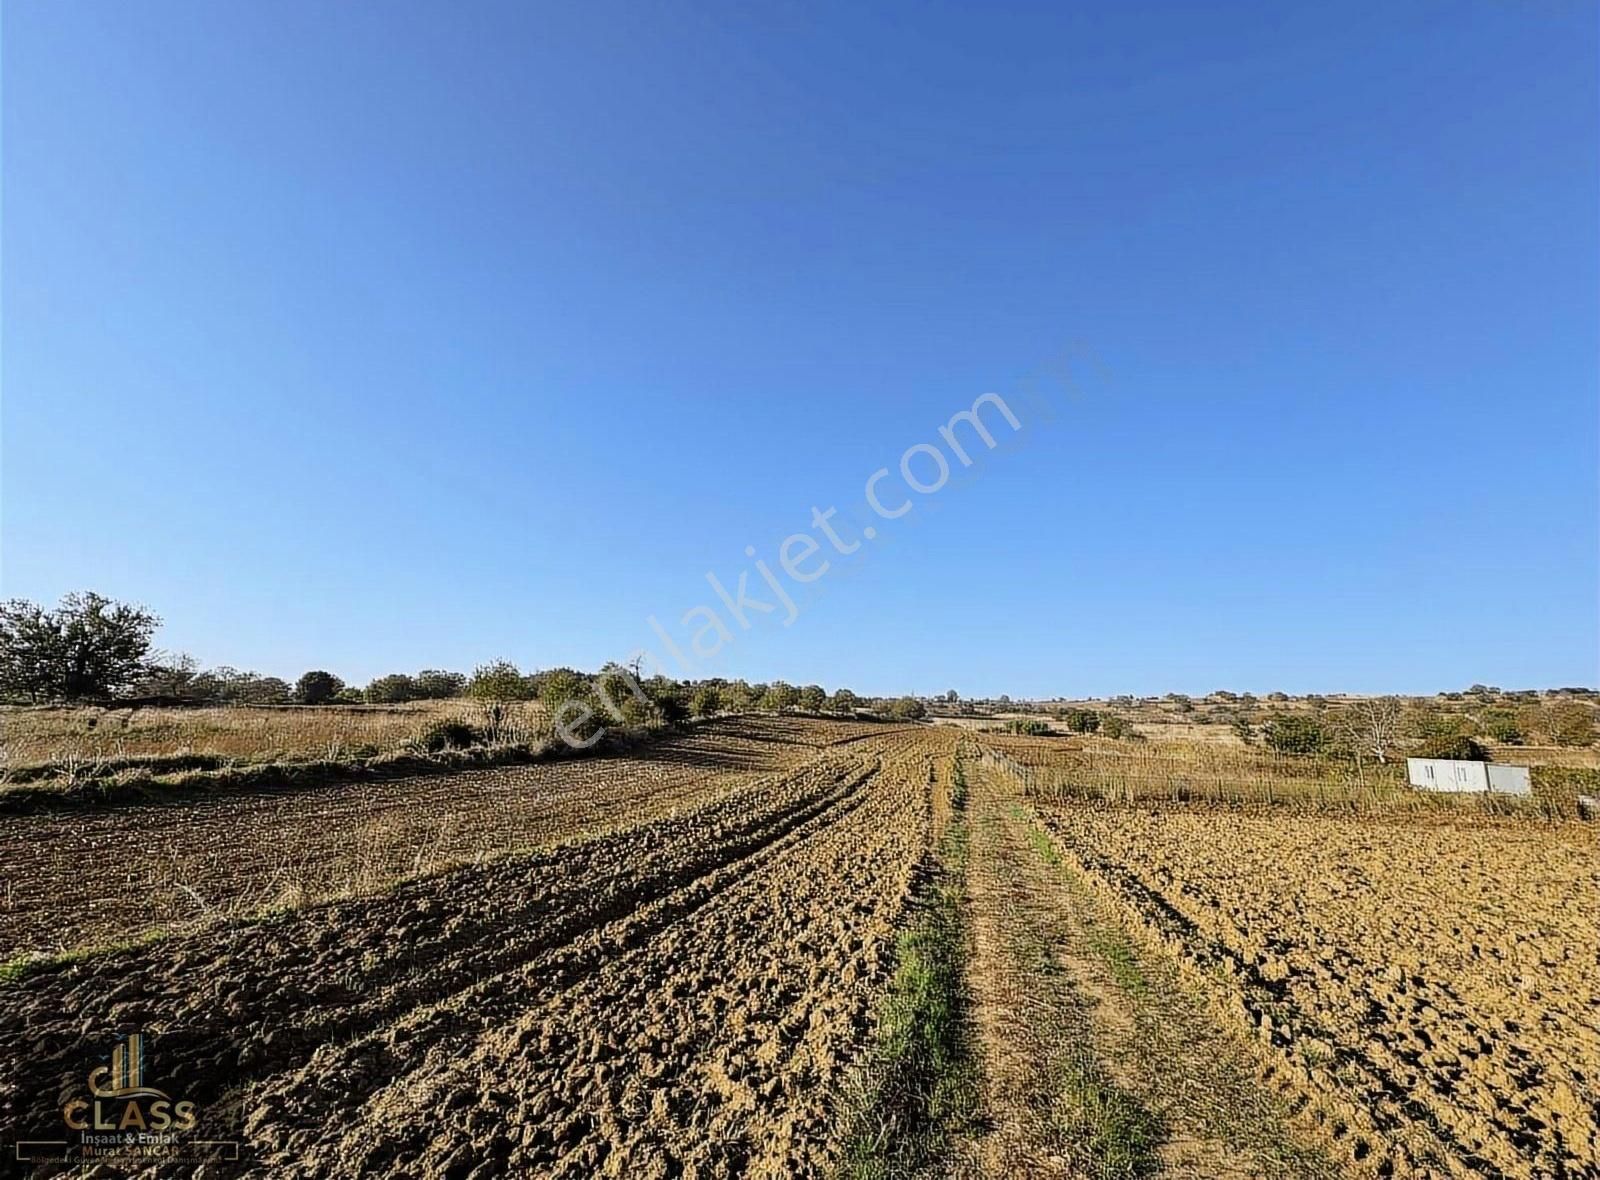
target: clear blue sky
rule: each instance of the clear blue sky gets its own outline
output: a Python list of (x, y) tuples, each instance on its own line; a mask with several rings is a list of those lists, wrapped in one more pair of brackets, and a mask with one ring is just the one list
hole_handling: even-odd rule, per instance
[[(1600, 12), (1592, 2), (930, 5), (793, 4), (257, 3), (9, 0), (3, 23), (3, 592), (47, 601), (78, 587), (144, 602), (166, 617), (162, 646), (285, 677), (322, 665), (350, 678), (508, 656), (526, 666), (594, 665), (656, 641), (648, 615), (685, 643), (680, 617), (762, 558), (780, 579), (777, 546), (830, 505), (859, 533), (866, 476), (886, 466), (885, 501), (904, 499), (898, 458), (986, 390), (1017, 397), (1019, 420), (971, 468), (806, 588), (792, 626), (764, 616), (701, 670), (877, 691), (1051, 694), (1545, 686), (1597, 682), (1597, 439), (1600, 435)], [(1024, 383), (1065, 351), (1077, 376), (1047, 425)]]

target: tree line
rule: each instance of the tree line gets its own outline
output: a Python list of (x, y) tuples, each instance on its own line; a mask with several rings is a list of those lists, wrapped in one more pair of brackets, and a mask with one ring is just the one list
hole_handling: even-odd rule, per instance
[(508, 660), (492, 661), (469, 674), (437, 669), (382, 675), (361, 688), (324, 669), (308, 670), (292, 684), (281, 678), (224, 666), (204, 670), (190, 656), (157, 652), (152, 643), (162, 620), (145, 608), (89, 592), (67, 594), (53, 610), (20, 598), (0, 603), (0, 697), (11, 703), (62, 703), (131, 700), (209, 705), (278, 705), (385, 704), (463, 698), (486, 704), (491, 715), (518, 702), (540, 702), (553, 711), (569, 701), (602, 703), (610, 716), (620, 712), (627, 720), (680, 719), (754, 710), (850, 713), (867, 708), (903, 721), (926, 717), (924, 702), (913, 697), (865, 698), (844, 687), (830, 694), (821, 686), (715, 678), (692, 682), (642, 676), (641, 668), (609, 664), (593, 676), (567, 667), (525, 673)]

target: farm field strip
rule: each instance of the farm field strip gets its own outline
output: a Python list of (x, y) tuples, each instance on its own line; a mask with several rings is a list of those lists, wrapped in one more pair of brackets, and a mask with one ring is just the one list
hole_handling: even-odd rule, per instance
[(1010, 777), (976, 765), (971, 772), (971, 851), (967, 869), (973, 941), (971, 968), (990, 1128), (971, 1139), (958, 1174), (1133, 1177), (1156, 1174), (1205, 1180), (1218, 1176), (1331, 1177), (1341, 1174), (1334, 1164), (1288, 1129), (1288, 1110), (1257, 1081), (1247, 1048), (1219, 1028), (1202, 1003), (1183, 988), (1167, 954), (1143, 947), (1122, 929), (1122, 916), (1097, 901), (1077, 872), (1060, 857), (1033, 819)]
[(0, 993), (0, 1030), (18, 1053), (0, 1079), (0, 1120), (11, 1126), (54, 1117), (51, 1103), (95, 1042), (119, 1027), (158, 1030), (163, 1063), (216, 1109), (244, 1115), (263, 1175), (390, 1168), (421, 1175), (457, 1174), (461, 1161), (491, 1159), (504, 1168), (587, 1175), (604, 1158), (628, 1159), (631, 1174), (654, 1174), (672, 1161), (823, 1159), (829, 1151), (831, 1089), (857, 1049), (866, 1004), (929, 837), (931, 745), (918, 735), (879, 730), (873, 738), (825, 751), (791, 774), (771, 777), (695, 812), (543, 853), (411, 882), (385, 895), (307, 909), (272, 922), (211, 929), (160, 944), (47, 969)]
[(378, 890), (403, 878), (672, 815), (814, 758), (831, 743), (859, 739), (863, 729), (882, 735), (883, 727), (830, 722), (808, 726), (780, 718), (741, 718), (712, 723), (624, 757), (605, 757), (367, 783), (343, 783), (292, 792), (262, 792), (70, 813), (0, 818), (0, 961), (26, 951), (57, 952), (83, 944), (124, 942), (149, 931), (181, 931), (211, 919), (250, 916), (269, 909)]
[(1039, 809), (1062, 851), (1229, 997), (1236, 1021), (1252, 1030), (1277, 1065), (1280, 1081), (1311, 1104), (1310, 1113), (1374, 1170), (1387, 1165), (1395, 1174), (1526, 1177), (1594, 1175), (1600, 1155), (1594, 1087), (1600, 1076), (1600, 1035), (1595, 1020), (1600, 931), (1593, 917), (1600, 888), (1594, 831), (1582, 825), (1502, 820), (1340, 817), (1177, 808), (1063, 806)]

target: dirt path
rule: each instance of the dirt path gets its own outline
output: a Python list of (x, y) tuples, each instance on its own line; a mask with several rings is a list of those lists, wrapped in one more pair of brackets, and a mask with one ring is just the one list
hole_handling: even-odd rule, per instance
[(972, 849), (967, 874), (974, 943), (971, 974), (983, 1060), (989, 1129), (970, 1144), (957, 1174), (993, 1176), (1084, 1176), (1104, 1180), (1162, 1175), (1211, 1180), (1221, 1177), (1327, 1177), (1340, 1173), (1316, 1152), (1296, 1145), (1274, 1100), (1258, 1086), (1244, 1049), (1213, 1025), (1198, 1002), (1182, 988), (1172, 965), (1129, 937), (1062, 860), (1006, 779), (972, 766)]

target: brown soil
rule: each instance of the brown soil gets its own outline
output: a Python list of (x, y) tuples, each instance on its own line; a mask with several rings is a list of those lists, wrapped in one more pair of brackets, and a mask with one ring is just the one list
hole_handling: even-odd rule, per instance
[(151, 945), (48, 968), (0, 991), (0, 1126), (60, 1134), (59, 1103), (107, 1053), (117, 1031), (144, 1030), (156, 1083), (198, 1101), (208, 1134), (243, 1141), (247, 1173), (261, 1176), (802, 1175), (822, 1173), (833, 1160), (836, 1085), (859, 1053), (916, 867), (930, 848), (932, 766), (950, 756), (954, 738), (924, 729), (844, 732), (813, 722), (796, 723), (798, 767), (697, 795), (686, 789), (681, 813), (590, 840), (404, 883), (380, 895), (301, 909), (271, 921), (218, 925)]
[(880, 727), (789, 718), (749, 717), (723, 720), (624, 756), (284, 791), (263, 791), (84, 812), (0, 817), (0, 961), (24, 951), (57, 952), (80, 945), (128, 942), (149, 931), (183, 930), (217, 918), (249, 917), (268, 909), (378, 890), (402, 878), (639, 823), (711, 802), (770, 773), (798, 766), (830, 744), (881, 731)]

